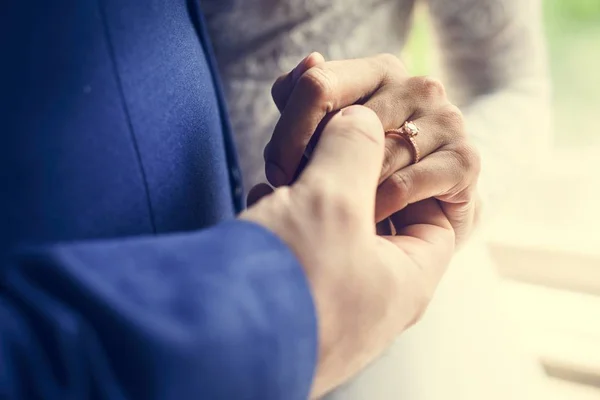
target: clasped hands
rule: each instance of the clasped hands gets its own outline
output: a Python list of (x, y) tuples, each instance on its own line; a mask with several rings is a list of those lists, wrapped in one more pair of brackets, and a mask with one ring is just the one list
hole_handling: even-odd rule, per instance
[[(326, 62), (320, 54), (313, 53), (300, 62), (295, 69), (279, 78), (273, 86), (272, 96), (282, 115), (264, 152), (267, 178), (276, 190), (265, 184), (254, 187), (249, 194), (249, 208), (239, 217), (265, 226), (286, 242), (302, 264), (313, 295), (319, 326), (319, 360), (310, 396), (319, 397), (349, 379), (384, 351), (395, 338), (419, 319), (428, 305), (457, 245), (461, 244), (472, 231), (478, 210), (476, 187), (480, 166), (478, 154), (467, 137), (461, 112), (448, 101), (442, 84), (429, 77), (411, 77), (396, 56), (384, 55), (361, 59)], [(384, 133), (399, 128), (408, 120), (414, 121), (420, 132), (416, 139), (422, 159), (414, 165), (411, 146), (402, 136)], [(374, 224), (387, 219), (393, 224), (393, 235), (378, 235)], [(296, 179), (306, 148), (312, 150), (310, 160)]]

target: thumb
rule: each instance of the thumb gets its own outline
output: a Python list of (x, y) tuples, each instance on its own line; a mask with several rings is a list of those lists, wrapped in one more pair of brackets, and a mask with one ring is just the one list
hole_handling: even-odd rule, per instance
[(295, 85), (300, 77), (309, 69), (325, 61), (324, 57), (319, 52), (313, 52), (302, 60), (293, 70), (277, 79), (272, 88), (271, 91), (272, 98), (280, 112), (282, 112), (286, 105)]
[(374, 217), (375, 195), (383, 160), (384, 146), (384, 132), (381, 122), (375, 113), (367, 107), (354, 105), (344, 109), (331, 118), (325, 127), (316, 146), (311, 159), (308, 165), (300, 177), (299, 181), (308, 185), (327, 185), (328, 192), (333, 189), (354, 203), (364, 204), (364, 210), (369, 213), (369, 217)]

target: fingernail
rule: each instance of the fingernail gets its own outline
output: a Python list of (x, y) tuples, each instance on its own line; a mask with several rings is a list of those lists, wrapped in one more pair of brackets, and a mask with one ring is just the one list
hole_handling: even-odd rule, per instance
[(341, 115), (343, 116), (358, 115), (368, 113), (371, 111), (366, 107), (359, 105), (352, 105), (350, 106), (345, 108), (341, 111)]
[(324, 57), (321, 53), (317, 52), (313, 52), (307, 57), (307, 61), (306, 61), (308, 64), (308, 60), (311, 60), (316, 64), (320, 63), (325, 62), (325, 58)]
[(305, 69), (309, 69), (307, 67), (316, 65), (318, 63), (323, 59), (323, 56), (316, 52), (312, 52), (306, 57), (302, 60), (301, 65), (303, 65)]
[(278, 187), (287, 184), (287, 178), (285, 174), (280, 167), (273, 163), (268, 162), (265, 167), (265, 171), (267, 179), (273, 186)]
[(313, 62), (310, 64), (316, 64), (324, 61), (324, 57), (318, 52), (313, 52), (301, 60), (295, 68), (291, 72), (291, 78), (294, 83), (298, 80), (303, 73), (308, 69), (309, 61)]

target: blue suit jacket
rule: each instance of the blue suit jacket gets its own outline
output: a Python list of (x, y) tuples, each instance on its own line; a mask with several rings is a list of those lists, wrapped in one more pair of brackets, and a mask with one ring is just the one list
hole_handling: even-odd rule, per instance
[(232, 219), (241, 206), (241, 188), (228, 125), (212, 62), (199, 5), (192, 0), (6, 0), (0, 13), (0, 278), (0, 399), (306, 399), (316, 359), (316, 323), (310, 294), (297, 259), (279, 239), (261, 227)]

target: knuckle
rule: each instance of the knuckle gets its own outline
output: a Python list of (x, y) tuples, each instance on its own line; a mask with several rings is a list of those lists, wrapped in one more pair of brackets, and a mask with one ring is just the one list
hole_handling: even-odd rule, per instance
[(401, 170), (391, 175), (390, 179), (395, 193), (399, 196), (407, 199), (410, 192), (412, 184), (411, 185), (411, 180), (408, 174)]
[[(311, 179), (310, 185), (307, 183), (305, 188), (308, 195), (310, 207), (314, 214), (319, 216), (327, 213), (327, 209), (330, 205), (332, 196), (331, 197), (329, 186), (330, 184), (327, 180), (320, 176), (316, 176)], [(301, 184), (297, 184), (298, 188)]]
[(315, 102), (324, 108), (327, 113), (333, 111), (333, 101), (335, 82), (335, 74), (323, 66), (315, 66), (303, 74), (300, 78), (298, 82), (299, 87), (305, 90), (310, 98)]
[(285, 207), (289, 206), (292, 202), (291, 200), (292, 198), (289, 186), (283, 186), (275, 189), (272, 194), (272, 197), (277, 199), (277, 203), (284, 205)]
[(464, 135), (464, 127), (465, 123), (463, 115), (459, 108), (453, 105), (448, 105), (439, 112), (437, 116), (437, 124), (445, 128), (445, 131), (449, 132), (452, 137), (459, 137)]
[(290, 191), (290, 187), (284, 186), (275, 189), (270, 195), (263, 197), (260, 201), (264, 202), (268, 202), (268, 210), (275, 215), (281, 215), (285, 214), (287, 210), (293, 207), (293, 197)]
[(481, 159), (478, 150), (471, 144), (465, 141), (456, 147), (455, 152), (457, 159), (459, 165), (461, 169), (468, 172), (469, 176), (476, 177), (478, 176), (481, 170)]
[(428, 76), (412, 77), (412, 84), (419, 95), (421, 97), (429, 99), (446, 98), (446, 93), (444, 85), (438, 79)]
[(398, 57), (390, 53), (381, 53), (376, 56), (377, 60), (378, 59), (384, 64), (391, 67), (400, 67), (404, 68), (402, 63)]
[(407, 71), (406, 68), (402, 62), (396, 55), (389, 53), (382, 53), (374, 57), (380, 64), (383, 68), (385, 76), (389, 82), (396, 80), (407, 75)]
[(347, 222), (354, 221), (357, 217), (357, 206), (356, 202), (352, 200), (349, 196), (343, 195), (338, 191), (331, 195), (332, 199), (332, 203), (335, 207), (335, 213), (338, 217), (338, 221), (343, 221)]

